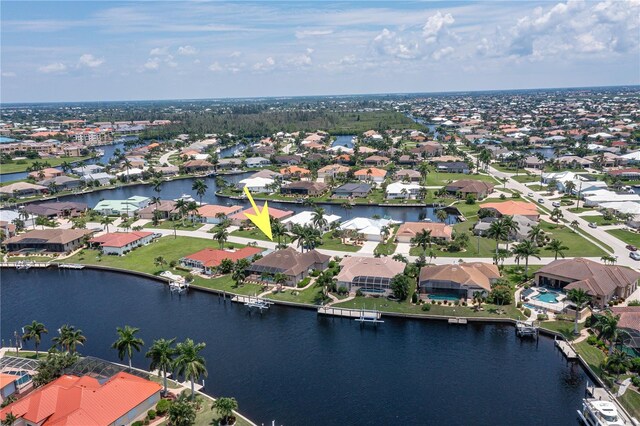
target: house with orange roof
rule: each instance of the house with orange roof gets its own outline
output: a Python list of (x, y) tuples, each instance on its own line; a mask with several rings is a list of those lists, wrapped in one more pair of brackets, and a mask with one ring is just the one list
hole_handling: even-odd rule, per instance
[(519, 215), (535, 221), (539, 221), (540, 215), (536, 205), (530, 202), (518, 201), (508, 200), (510, 201), (500, 202), (484, 203), (479, 205), (479, 209), (486, 209), (494, 211), (497, 217), (508, 216), (514, 216)]
[(95, 237), (89, 240), (89, 244), (97, 246), (101, 249), (103, 254), (112, 255), (123, 255), (140, 246), (148, 244), (154, 239), (154, 232), (134, 231), (135, 232), (122, 232), (106, 233), (97, 237)]
[(429, 232), (432, 239), (447, 242), (451, 241), (453, 228), (451, 226), (444, 223), (434, 222), (406, 222), (401, 224), (396, 234), (396, 238), (398, 242), (408, 243), (419, 233), (423, 231)]
[(54, 168), (45, 168), (38, 171), (33, 171), (28, 174), (29, 177), (40, 180), (45, 179), (49, 179), (60, 176), (64, 174), (61, 170)]
[(212, 275), (216, 273), (219, 266), (224, 259), (228, 259), (235, 262), (241, 259), (253, 259), (253, 257), (263, 251), (261, 248), (247, 246), (239, 249), (229, 250), (206, 248), (190, 255), (184, 257), (179, 260), (180, 264), (186, 267), (196, 269), (208, 275)]
[(79, 425), (86, 426), (127, 425), (144, 418), (149, 410), (155, 407), (160, 398), (161, 384), (124, 372), (120, 372), (102, 383), (97, 378), (86, 376), (64, 375), (42, 387), (36, 389), (27, 395), (0, 410), (0, 418), (4, 419), (11, 412), (18, 420), (12, 424), (16, 426)]
[(311, 174), (310, 170), (305, 168), (294, 165), (283, 168), (279, 170), (280, 174), (282, 174), (284, 178), (289, 178), (293, 177), (302, 178), (309, 178)]
[(355, 172), (355, 176), (358, 180), (363, 181), (379, 183), (383, 183), (387, 173), (386, 170), (381, 169), (373, 167), (362, 169)]
[(350, 168), (339, 164), (333, 164), (320, 168), (318, 171), (318, 179), (334, 178), (341, 174), (346, 175), (350, 170)]
[(16, 382), (19, 378), (19, 376), (11, 374), (0, 373), (0, 402), (3, 402), (17, 391), (17, 387)]
[[(249, 220), (246, 215), (246, 213), (251, 214), (255, 214), (255, 210), (251, 207), (249, 208), (234, 214), (229, 217), (232, 221), (232, 225), (240, 226), (244, 222)], [(272, 207), (269, 207), (269, 216), (272, 218), (282, 220), (287, 218), (293, 215), (294, 211), (276, 209)]]
[(200, 220), (205, 223), (212, 224), (219, 224), (222, 220), (223, 217), (227, 217), (242, 210), (242, 206), (237, 205), (235, 206), (226, 206), (220, 205), (208, 204), (202, 206), (197, 209)]

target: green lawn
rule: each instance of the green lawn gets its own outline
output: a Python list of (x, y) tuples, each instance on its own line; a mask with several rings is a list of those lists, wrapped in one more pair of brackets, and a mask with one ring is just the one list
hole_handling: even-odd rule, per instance
[(34, 162), (45, 163), (49, 163), (50, 167), (58, 166), (64, 162), (68, 162), (69, 163), (87, 160), (92, 157), (86, 156), (82, 157), (67, 157), (53, 158), (29, 160), (21, 160), (20, 162), (24, 161), (24, 164), (19, 164), (16, 162), (1, 164), (0, 167), (0, 174), (4, 174), (22, 172), (26, 171)]
[(640, 245), (640, 233), (637, 233), (622, 229), (614, 229), (606, 231), (606, 232), (626, 243), (638, 246)]
[[(28, 350), (20, 350), (16, 355), (16, 351), (7, 351), (6, 354), (8, 356), (14, 356), (22, 358), (32, 359), (36, 359), (36, 352)], [(44, 348), (40, 347), (37, 359), (43, 359), (47, 357), (47, 348)], [(31, 342), (24, 342), (23, 345), (31, 347), (34, 344)]]
[[(250, 229), (238, 230), (234, 231), (229, 234), (232, 236), (242, 237), (244, 238), (261, 240), (262, 241), (271, 241), (264, 233), (257, 228), (248, 228)], [(290, 243), (290, 238), (286, 235), (281, 237), (282, 243)], [(278, 243), (277, 242), (277, 238), (274, 237), (274, 242)]]
[(414, 305), (407, 301), (402, 302), (390, 301), (385, 298), (358, 297), (349, 301), (338, 303), (332, 306), (338, 307), (356, 309), (376, 309), (383, 312), (437, 315), (480, 317), (492, 317), (496, 318), (503, 317), (508, 317), (516, 319), (523, 319), (523, 315), (519, 311), (514, 305), (508, 305), (501, 307), (507, 314), (500, 314), (495, 313), (496, 306), (489, 304), (484, 305), (484, 311), (474, 311), (471, 307), (458, 306), (430, 305), (430, 311), (422, 311), (422, 306), (418, 305)]
[(601, 364), (604, 360), (606, 356), (601, 350), (594, 346), (590, 345), (585, 341), (583, 341), (573, 345), (576, 350), (583, 358), (595, 373), (600, 376), (602, 373)]
[[(154, 274), (170, 269), (168, 265), (155, 266), (154, 261), (156, 257), (162, 256), (168, 264), (172, 260), (177, 261), (183, 257), (205, 248), (218, 248), (217, 242), (199, 238), (165, 236), (146, 246), (140, 247), (125, 256), (103, 255), (98, 257), (99, 251), (91, 249), (86, 249), (63, 261), (66, 263), (72, 263), (89, 264), (113, 267)], [(229, 246), (234, 244), (227, 243)]]
[[(570, 248), (564, 252), (565, 256), (599, 257), (606, 254), (606, 252), (584, 238), (578, 233), (574, 232), (569, 226), (561, 225), (556, 229), (556, 225), (545, 221), (541, 221), (540, 224), (544, 231), (551, 233), (551, 238), (560, 240), (565, 246)], [(554, 256), (552, 252), (544, 248), (541, 253), (541, 257), (547, 257)]]
[(314, 285), (307, 289), (302, 291), (296, 290), (288, 290), (284, 292), (280, 292), (275, 294), (270, 294), (266, 296), (266, 298), (275, 300), (311, 304), (319, 304), (320, 301), (322, 301), (322, 287), (317, 287)]
[(387, 242), (378, 244), (374, 251), (375, 254), (386, 255), (390, 256), (394, 254), (397, 247), (397, 243), (393, 242), (391, 239)]
[(615, 218), (612, 220), (608, 220), (603, 217), (605, 216), (599, 215), (594, 215), (592, 216), (581, 216), (581, 218), (588, 222), (597, 224), (599, 226), (615, 225), (615, 224), (619, 223)]
[(212, 279), (207, 279), (196, 276), (193, 284), (197, 286), (239, 294), (246, 295), (256, 295), (263, 292), (263, 287), (260, 285), (247, 283), (237, 287), (232, 279), (230, 275), (226, 275)]
[(538, 175), (520, 174), (516, 176), (515, 175), (511, 177), (514, 180), (520, 183), (525, 183), (540, 182), (540, 176)]
[[(546, 321), (541, 323), (541, 327), (553, 331), (558, 332), (563, 335), (566, 339), (570, 340), (574, 340), (577, 336), (573, 335), (574, 325), (574, 321), (555, 320), (557, 321)], [(581, 330), (584, 328), (584, 323), (578, 323), (578, 329)]]
[(533, 191), (545, 191), (546, 189), (546, 187), (538, 184), (534, 184), (532, 185), (527, 185), (527, 189), (528, 188)]
[(431, 171), (427, 176), (426, 183), (427, 186), (442, 186), (446, 185), (450, 181), (456, 181), (462, 179), (467, 179), (483, 181), (492, 183), (496, 184), (496, 180), (492, 176), (484, 174), (479, 174), (447, 173)]
[(349, 252), (356, 252), (360, 250), (361, 246), (359, 246), (348, 244), (343, 244), (339, 238), (332, 238), (332, 232), (328, 232), (323, 235), (322, 240), (322, 245), (318, 248), (329, 250), (333, 250)]
[(573, 207), (566, 209), (570, 212), (578, 214), (581, 213), (589, 211), (593, 211), (593, 208), (577, 207)]
[(640, 393), (630, 388), (618, 399), (621, 403), (630, 414), (637, 419), (640, 419)]
[(194, 223), (188, 220), (184, 220), (184, 226), (181, 221), (166, 220), (161, 222), (156, 226), (153, 225), (153, 222), (150, 222), (144, 225), (144, 228), (170, 229), (174, 229), (181, 230), (186, 230), (193, 231), (201, 228), (204, 224), (197, 222)]
[(41, 262), (48, 262), (54, 260), (55, 260), (55, 258), (46, 256), (12, 256), (7, 259), (8, 262), (14, 262), (28, 260), (28, 261)]

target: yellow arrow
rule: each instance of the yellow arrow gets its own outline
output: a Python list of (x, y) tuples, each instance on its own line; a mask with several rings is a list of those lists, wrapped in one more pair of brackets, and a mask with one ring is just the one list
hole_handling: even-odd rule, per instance
[(268, 208), (267, 201), (265, 201), (262, 211), (259, 210), (254, 201), (246, 185), (244, 188), (244, 192), (249, 200), (256, 214), (244, 213), (246, 217), (260, 229), (269, 239), (273, 241), (272, 232), (270, 224), (270, 217), (268, 212)]

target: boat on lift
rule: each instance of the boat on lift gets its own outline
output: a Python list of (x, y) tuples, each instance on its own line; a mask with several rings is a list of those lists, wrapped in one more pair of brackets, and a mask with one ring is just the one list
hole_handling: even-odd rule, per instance
[(577, 411), (580, 419), (588, 426), (624, 426), (628, 424), (618, 413), (616, 406), (610, 401), (601, 400), (593, 398), (585, 398), (583, 401), (582, 409)]

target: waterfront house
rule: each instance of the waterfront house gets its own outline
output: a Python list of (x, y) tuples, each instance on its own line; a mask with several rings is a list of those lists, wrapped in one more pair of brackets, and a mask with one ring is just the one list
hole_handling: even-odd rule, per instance
[(121, 256), (138, 247), (149, 244), (154, 239), (154, 232), (132, 231), (134, 232), (120, 232), (106, 233), (91, 239), (87, 242), (92, 246), (95, 246), (100, 248), (103, 254), (110, 255), (119, 255)]
[(580, 157), (573, 155), (567, 155), (556, 158), (556, 160), (561, 166), (573, 169), (592, 167), (593, 162), (585, 158)]
[(593, 303), (600, 307), (605, 307), (614, 297), (621, 298), (626, 298), (636, 290), (640, 273), (628, 267), (613, 265), (607, 265), (584, 258), (576, 258), (572, 259), (558, 259), (544, 266), (534, 274), (536, 285), (567, 290), (577, 288), (585, 290), (592, 298)]
[(43, 168), (43, 169), (35, 171), (28, 173), (28, 177), (35, 179), (49, 179), (54, 177), (61, 176), (64, 174), (61, 170), (53, 168)]
[(357, 180), (368, 182), (373, 182), (378, 184), (383, 183), (387, 173), (386, 170), (373, 167), (357, 170), (354, 174)]
[(0, 198), (23, 198), (35, 196), (40, 195), (48, 191), (47, 187), (41, 185), (37, 185), (26, 182), (15, 182), (17, 183), (10, 184), (0, 187)]
[(399, 181), (418, 182), (422, 182), (422, 177), (419, 171), (414, 170), (410, 169), (401, 169), (396, 171), (393, 178)]
[(97, 203), (93, 210), (105, 216), (120, 216), (124, 214), (128, 216), (133, 216), (134, 213), (146, 207), (150, 204), (151, 198), (140, 196), (133, 196), (125, 200), (103, 200)]
[(541, 160), (536, 156), (527, 156), (523, 161), (524, 166), (527, 168), (539, 169), (543, 169), (545, 164), (545, 160)]
[(390, 163), (390, 159), (388, 157), (377, 155), (373, 155), (368, 157), (363, 160), (363, 164), (367, 166), (375, 166), (382, 167)]
[[(518, 224), (518, 229), (510, 231), (508, 238), (511, 241), (522, 241), (528, 238), (529, 231), (540, 223), (536, 220), (533, 220), (525, 216), (519, 215), (515, 215), (511, 217), (513, 221)], [(479, 236), (486, 236), (493, 222), (499, 220), (499, 218), (489, 216), (481, 219), (474, 225), (473, 234)]]
[(82, 175), (81, 179), (87, 183), (93, 183), (97, 182), (101, 186), (108, 185), (111, 181), (117, 178), (113, 175), (102, 172), (93, 173)]
[(273, 252), (254, 262), (246, 268), (245, 272), (249, 275), (248, 279), (258, 281), (271, 281), (277, 272), (285, 275), (286, 281), (284, 285), (294, 287), (302, 280), (313, 270), (321, 271), (327, 268), (331, 257), (327, 255), (322, 254), (315, 250), (310, 250), (302, 254), (291, 247)]
[(233, 158), (221, 158), (223, 159), (219, 159), (217, 166), (219, 169), (240, 169), (242, 166), (242, 161), (241, 159)]
[(176, 201), (170, 200), (161, 200), (158, 204), (154, 203), (150, 204), (143, 208), (138, 211), (138, 216), (142, 219), (152, 220), (155, 214), (158, 218), (160, 220), (168, 219), (178, 214), (176, 207)]
[(141, 178), (144, 171), (143, 169), (135, 167), (131, 167), (131, 168), (123, 170), (123, 171), (116, 173), (116, 177), (121, 178), (119, 177), (124, 177), (127, 181), (132, 180), (139, 179)]
[(41, 230), (32, 230), (22, 234), (6, 239), (1, 243), (6, 247), (8, 252), (18, 252), (22, 250), (31, 251), (55, 252), (59, 253), (72, 251), (80, 247), (84, 242), (85, 237), (91, 235), (94, 231), (83, 229), (45, 229)]
[(11, 374), (0, 373), (0, 403), (4, 402), (8, 398), (14, 394), (17, 390), (16, 381), (21, 377), (17, 375)]
[(616, 177), (622, 180), (636, 180), (640, 179), (640, 169), (636, 168), (625, 168), (619, 169), (609, 170), (607, 173), (609, 176)]
[(415, 199), (419, 198), (420, 193), (424, 190), (423, 186), (413, 183), (394, 182), (386, 186), (385, 195), (387, 199)]
[(248, 177), (250, 178), (243, 179), (238, 182), (236, 186), (238, 189), (242, 189), (246, 187), (251, 193), (265, 193), (274, 191), (274, 186), (275, 180), (270, 178), (260, 177)]
[(311, 174), (310, 170), (297, 166), (293, 165), (280, 169), (280, 174), (285, 178), (296, 178), (301, 179), (305, 178), (306, 179), (310, 178)]
[(274, 160), (276, 164), (297, 165), (299, 165), (302, 161), (302, 157), (298, 155), (281, 155), (279, 156), (274, 156)]
[(340, 175), (346, 175), (350, 170), (350, 168), (339, 164), (333, 164), (320, 168), (318, 171), (318, 178), (321, 179), (334, 178)]
[(418, 288), (421, 297), (430, 295), (430, 294), (443, 296), (443, 295), (459, 299), (459, 298), (472, 299), (475, 292), (480, 292), (486, 295), (491, 291), (491, 285), (497, 281), (500, 277), (500, 273), (498, 267), (493, 264), (479, 262), (464, 263), (449, 265), (426, 266), (421, 269), (419, 277)]
[(203, 223), (214, 224), (219, 224), (222, 220), (224, 218), (234, 214), (242, 210), (242, 206), (237, 205), (235, 206), (228, 206), (216, 205), (210, 204), (212, 205), (204, 205), (198, 208), (198, 215)]
[(88, 207), (86, 203), (66, 202), (47, 202), (36, 204), (29, 204), (24, 207), (25, 211), (32, 215), (45, 217), (51, 219), (61, 217), (75, 217), (85, 213)]
[(211, 170), (214, 166), (209, 161), (200, 159), (202, 160), (193, 159), (195, 160), (190, 160), (183, 163), (182, 166), (186, 173), (207, 172)]
[(469, 179), (463, 179), (447, 184), (444, 190), (451, 194), (465, 198), (469, 195), (471, 195), (477, 199), (483, 199), (494, 191), (494, 185), (490, 183), (482, 181)]
[(96, 164), (87, 164), (89, 165), (85, 165), (78, 167), (73, 168), (72, 171), (75, 174), (81, 176), (89, 175), (102, 172), (106, 169), (104, 167)]
[(451, 173), (455, 173), (470, 174), (470, 169), (468, 163), (460, 161), (459, 162), (453, 161), (455, 162), (438, 162), (434, 164), (438, 172)]
[(228, 259), (235, 262), (241, 259), (251, 259), (264, 250), (260, 248), (247, 246), (239, 249), (224, 250), (209, 248), (204, 249), (184, 257), (179, 260), (182, 266), (195, 269), (207, 275), (214, 275), (223, 260)]
[(636, 356), (640, 356), (640, 306), (616, 306), (610, 308), (610, 309), (614, 315), (619, 315), (618, 328), (622, 330), (628, 338), (623, 338), (623, 345), (632, 350)]
[(510, 201), (486, 203), (479, 205), (480, 209), (485, 209), (493, 211), (496, 217), (521, 215), (535, 221), (539, 221), (540, 215), (536, 205), (530, 202), (518, 201), (508, 200)]
[(382, 241), (382, 229), (385, 227), (389, 227), (393, 225), (401, 223), (402, 222), (389, 219), (375, 219), (363, 217), (357, 217), (342, 223), (339, 228), (341, 230), (350, 230), (362, 235), (368, 241)]
[(320, 182), (299, 181), (297, 182), (293, 182), (282, 186), (280, 190), (282, 194), (287, 195), (319, 196), (326, 192), (328, 188), (327, 184)]
[(0, 410), (0, 418), (5, 418), (10, 412), (18, 419), (12, 424), (16, 426), (53, 425), (80, 425), (84, 426), (129, 425), (135, 421), (144, 419), (148, 411), (154, 408), (160, 398), (161, 384), (121, 371), (105, 380), (90, 376), (64, 375), (45, 385), (36, 389)]
[(58, 191), (75, 189), (80, 187), (82, 183), (80, 179), (68, 176), (57, 176), (51, 178), (45, 179), (36, 183), (40, 185), (44, 186), (50, 189), (53, 185)]
[(390, 286), (391, 281), (397, 274), (402, 274), (406, 266), (404, 262), (396, 261), (389, 257), (372, 258), (370, 257), (345, 257), (340, 262), (341, 269), (337, 276), (337, 288), (345, 287), (350, 292), (355, 292), (359, 289), (364, 293), (369, 293), (377, 295), (388, 295), (392, 293)]
[(434, 222), (406, 222), (401, 224), (396, 234), (396, 238), (398, 242), (406, 243), (410, 243), (412, 238), (423, 231), (429, 231), (431, 237), (434, 241), (447, 242), (451, 241), (453, 229), (451, 226), (444, 223)]
[[(251, 207), (233, 214), (228, 218), (232, 220), (232, 224), (238, 226), (249, 220), (246, 215), (246, 213), (251, 214), (255, 214), (253, 207)], [(269, 209), (269, 216), (272, 218), (282, 220), (292, 216), (294, 212), (293, 211), (276, 209), (270, 206)]]
[(402, 155), (398, 157), (397, 164), (400, 165), (411, 166), (415, 166), (419, 161), (415, 158), (409, 155)]
[(269, 159), (262, 157), (251, 157), (253, 158), (249, 158), (245, 159), (245, 163), (247, 167), (251, 168), (264, 167), (270, 165), (271, 163)]
[(333, 190), (333, 198), (343, 198), (366, 197), (370, 193), (372, 188), (370, 184), (348, 183)]
[[(315, 228), (318, 228), (313, 222), (314, 213), (311, 211), (303, 211), (289, 218), (281, 221), (290, 232), (294, 225), (307, 226), (311, 226)], [(324, 232), (330, 229), (332, 223), (337, 222), (340, 218), (340, 216), (329, 214), (324, 214), (323, 218), (327, 221), (327, 225), (319, 229)]]

